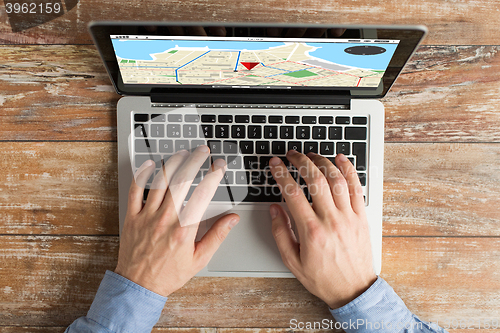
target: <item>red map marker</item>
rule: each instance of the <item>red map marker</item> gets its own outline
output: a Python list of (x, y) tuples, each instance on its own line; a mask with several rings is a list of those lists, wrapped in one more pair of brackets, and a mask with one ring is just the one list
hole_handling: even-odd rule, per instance
[(248, 69), (246, 70), (250, 70), (259, 64), (261, 63), (257, 62), (239, 62), (246, 68)]

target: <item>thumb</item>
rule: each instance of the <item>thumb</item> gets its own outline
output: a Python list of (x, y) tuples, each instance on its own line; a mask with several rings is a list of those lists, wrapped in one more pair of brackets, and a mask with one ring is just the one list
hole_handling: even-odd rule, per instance
[(218, 219), (206, 233), (196, 245), (195, 255), (200, 263), (205, 267), (222, 243), (229, 233), (232, 228), (239, 222), (239, 216), (236, 214), (228, 214)]
[(280, 205), (273, 204), (270, 208), (270, 212), (272, 220), (272, 232), (284, 263), (293, 273), (291, 266), (298, 267), (300, 263), (299, 244), (293, 231), (291, 228), (290, 218)]

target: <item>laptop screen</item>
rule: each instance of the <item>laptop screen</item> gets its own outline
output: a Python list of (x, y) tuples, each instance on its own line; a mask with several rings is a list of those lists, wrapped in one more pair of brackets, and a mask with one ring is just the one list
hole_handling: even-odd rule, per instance
[(324, 98), (379, 98), (385, 95), (427, 31), (424, 26), (398, 27), (261, 24), (184, 23), (158, 22), (96, 22), (89, 25), (89, 29), (114, 85), (118, 93), (128, 95), (172, 96), (176, 94), (206, 96), (247, 96), (258, 99), (262, 96), (279, 96), (284, 103), (290, 98), (306, 97), (313, 102), (315, 97)]
[(228, 86), (233, 88), (318, 89), (377, 89), (399, 43), (399, 40), (360, 39), (334, 39), (326, 40), (322, 38), (291, 38), (287, 39), (273, 38), (237, 37), (204, 37), (128, 35), (124, 36), (110, 35), (122, 79), (124, 84), (165, 85)]

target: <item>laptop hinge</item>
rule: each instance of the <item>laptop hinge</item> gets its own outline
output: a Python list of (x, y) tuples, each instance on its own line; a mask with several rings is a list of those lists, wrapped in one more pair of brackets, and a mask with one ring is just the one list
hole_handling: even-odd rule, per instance
[(203, 104), (207, 103), (214, 104), (273, 104), (320, 105), (345, 105), (349, 110), (351, 102), (350, 98), (343, 96), (328, 94), (321, 95), (315, 94), (301, 94), (279, 93), (275, 91), (271, 93), (234, 93), (216, 92), (212, 91), (208, 92), (170, 92), (154, 91), (151, 92), (151, 103), (188, 104)]

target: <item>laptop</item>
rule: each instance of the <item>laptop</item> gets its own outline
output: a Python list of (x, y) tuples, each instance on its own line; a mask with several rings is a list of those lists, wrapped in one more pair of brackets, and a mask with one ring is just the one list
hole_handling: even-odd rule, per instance
[[(211, 152), (192, 184), (186, 200), (204, 177), (214, 159), (223, 158), (227, 164), (227, 170), (199, 226), (197, 240), (201, 237), (221, 215), (236, 212), (241, 218), (209, 263), (197, 276), (244, 277), (294, 277), (282, 261), (271, 231), (270, 204), (279, 203), (288, 210), (275, 181), (268, 170), (271, 156), (280, 156), (310, 202), (311, 197), (306, 184), (284, 155), (289, 149), (320, 154), (332, 160), (339, 153), (345, 154), (355, 167), (362, 185), (369, 225), (375, 273), (380, 274), (382, 251), (383, 159), (384, 147), (384, 108), (379, 99), (384, 97), (426, 33), (424, 26), (364, 26), (210, 23), (146, 22), (92, 22), (89, 29), (116, 91), (123, 96), (117, 104), (117, 118), (120, 233), (126, 216), (128, 189), (136, 171), (145, 160), (152, 159), (156, 162), (156, 173), (177, 150), (192, 150), (202, 144), (209, 145)], [(146, 200), (152, 177), (144, 187)]]

